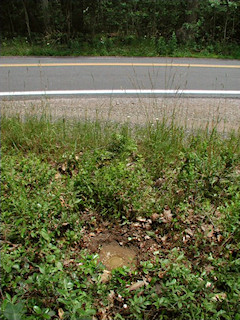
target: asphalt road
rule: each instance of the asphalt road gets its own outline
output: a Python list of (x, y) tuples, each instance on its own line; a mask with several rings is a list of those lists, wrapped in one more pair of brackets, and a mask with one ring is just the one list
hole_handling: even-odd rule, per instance
[[(212, 95), (218, 91), (236, 91), (232, 96), (240, 97), (240, 60), (234, 60), (201, 59), (179, 58), (142, 58), (120, 57), (57, 57), (52, 58), (48, 57), (0, 57), (0, 94), (12, 92), (57, 91), (76, 90), (91, 90), (90, 94), (94, 94), (94, 90), (107, 90), (105, 94), (109, 91), (117, 89), (128, 90), (165, 90), (210, 90)], [(197, 95), (201, 95), (200, 91)]]

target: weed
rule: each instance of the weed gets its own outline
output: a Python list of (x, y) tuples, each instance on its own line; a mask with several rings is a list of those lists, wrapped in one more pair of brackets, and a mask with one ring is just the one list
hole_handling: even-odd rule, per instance
[[(2, 204), (2, 252), (2, 296), (1, 319), (8, 319), (102, 319), (213, 319), (218, 320), (239, 319), (240, 269), (239, 261), (240, 225), (240, 182), (239, 178), (240, 156), (239, 132), (222, 138), (215, 130), (187, 133), (173, 122), (165, 121), (139, 128), (132, 128), (126, 124), (122, 126), (99, 122), (53, 121), (46, 114), (41, 117), (27, 116), (23, 119), (16, 117), (8, 118), (2, 115), (2, 186), (1, 190)], [(135, 268), (126, 267), (113, 269), (104, 280), (105, 266), (99, 261), (98, 247), (108, 241), (116, 241), (122, 246), (130, 246), (138, 258)]]
[(1, 51), (1, 55), (5, 56), (9, 55), (10, 56), (66, 56), (115, 56), (161, 56), (192, 57), (215, 58), (226, 58), (239, 59), (240, 56), (239, 45), (235, 44), (217, 43), (209, 45), (202, 45), (191, 42), (183, 46), (177, 43), (177, 39), (174, 32), (171, 37), (168, 39), (161, 36), (158, 38), (153, 37), (151, 38), (138, 37), (131, 35), (127, 36), (124, 38), (120, 37), (110, 38), (101, 35), (97, 35), (90, 41), (84, 41), (81, 37), (73, 40), (70, 40), (68, 45), (61, 44), (54, 41), (49, 42), (36, 40), (31, 44), (24, 38), (19, 37), (12, 39), (3, 39)]

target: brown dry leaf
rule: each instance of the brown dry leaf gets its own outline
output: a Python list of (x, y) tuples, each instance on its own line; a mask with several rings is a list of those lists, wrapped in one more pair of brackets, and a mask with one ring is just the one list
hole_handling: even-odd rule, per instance
[(107, 270), (104, 270), (101, 276), (100, 281), (100, 282), (105, 283), (107, 283), (111, 278), (111, 272)]
[(64, 316), (64, 312), (62, 308), (59, 308), (58, 311), (58, 315), (60, 319), (63, 319)]
[(107, 314), (108, 310), (107, 306), (106, 308), (103, 308), (99, 309), (98, 314), (98, 319), (104, 320), (108, 320), (109, 319)]
[(59, 172), (55, 174), (55, 178), (56, 180), (60, 180), (62, 176), (61, 175)]
[(66, 172), (66, 164), (62, 164), (61, 169), (63, 172)]
[(157, 221), (160, 217), (160, 215), (156, 213), (153, 213), (151, 217), (152, 222), (153, 221)]
[(158, 178), (155, 182), (155, 187), (159, 187), (163, 184), (164, 180), (163, 178)]
[(214, 231), (213, 226), (209, 226), (207, 236), (208, 238), (212, 238), (214, 234)]
[(171, 209), (164, 209), (162, 216), (162, 221), (165, 223), (170, 223), (172, 220), (172, 216)]
[(110, 293), (109, 293), (107, 298), (109, 302), (109, 307), (111, 308), (114, 304), (114, 300), (116, 296), (115, 292), (113, 291), (115, 290), (110, 290)]
[(185, 244), (190, 240), (190, 236), (188, 234), (184, 236), (183, 237), (183, 243)]
[(139, 281), (135, 283), (128, 287), (129, 292), (130, 291), (133, 291), (138, 289), (144, 286), (145, 284), (146, 286), (146, 281)]
[(142, 227), (140, 226), (142, 225), (138, 222), (134, 223), (132, 223), (132, 226), (136, 228)]
[(162, 240), (163, 244), (166, 244), (168, 236), (167, 235), (163, 235), (165, 236), (161, 237), (161, 242)]
[(216, 301), (220, 301), (220, 302), (227, 298), (227, 294), (223, 292), (221, 293), (219, 293), (212, 297), (213, 300)]
[(62, 207), (66, 207), (66, 204), (64, 199), (61, 195), (60, 198), (59, 197), (61, 204)]
[(162, 271), (158, 273), (158, 277), (161, 279), (164, 277), (167, 272), (167, 270), (163, 271)]
[(192, 237), (194, 234), (193, 230), (192, 230), (189, 228), (185, 230), (185, 233)]
[(63, 263), (64, 266), (67, 266), (75, 262), (75, 259), (68, 259), (70, 260), (65, 260)]
[(214, 271), (214, 267), (210, 265), (208, 265), (205, 267), (205, 271), (207, 272), (208, 275), (213, 269)]
[(135, 219), (139, 222), (146, 222), (146, 218), (144, 218), (140, 216)]
[(186, 220), (186, 222), (190, 224), (193, 220), (194, 216), (194, 210), (192, 209), (190, 209), (186, 212), (188, 212), (188, 216)]
[(95, 237), (97, 235), (95, 233), (91, 232), (89, 233), (89, 237)]

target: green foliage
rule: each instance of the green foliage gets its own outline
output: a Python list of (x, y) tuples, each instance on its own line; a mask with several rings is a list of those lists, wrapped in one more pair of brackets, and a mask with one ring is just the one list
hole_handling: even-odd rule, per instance
[[(75, 122), (61, 121), (53, 122), (45, 114), (42, 118), (26, 117), (23, 122), (19, 117), (7, 118), (2, 116), (2, 181), (1, 196), (2, 214), (1, 281), (3, 300), (1, 308), (1, 318), (5, 320), (14, 319), (18, 320), (51, 319), (91, 319), (105, 314), (114, 319), (201, 319), (230, 320), (239, 318), (240, 270), (240, 233), (240, 182), (239, 178), (240, 156), (239, 132), (222, 137), (216, 130), (188, 133), (175, 125), (173, 119), (169, 126), (166, 121), (134, 129), (127, 125), (121, 127), (97, 122)], [(87, 231), (91, 243), (93, 234), (100, 234), (105, 225), (110, 234), (113, 227), (120, 232), (120, 241), (123, 237), (124, 227), (129, 227), (131, 245), (143, 250), (148, 238), (150, 244), (139, 258), (136, 269), (132, 270), (128, 267), (118, 268), (112, 271), (107, 282), (101, 281), (104, 268), (97, 254), (91, 253), (84, 246)]]
[(24, 307), (23, 303), (20, 302), (16, 304), (12, 304), (11, 302), (8, 302), (5, 308), (4, 312), (4, 316), (9, 320), (21, 320), (24, 313)]
[(84, 0), (66, 1), (42, 1), (26, 0), (22, 1), (2, 0), (1, 4), (0, 19), (2, 23), (2, 42), (1, 55), (43, 55), (47, 56), (66, 55), (118, 55), (135, 56), (139, 55), (152, 56), (160, 55), (181, 56), (201, 56), (239, 58), (240, 12), (240, 0), (230, 1), (211, 0), (191, 1), (172, 1), (158, 0), (142, 1), (136, 0), (128, 1), (114, 0), (88, 1)]
[(112, 153), (102, 154), (97, 154), (96, 160), (89, 165), (85, 160), (84, 165), (80, 170), (79, 176), (76, 180), (75, 186), (79, 200), (79, 203), (82, 209), (93, 209), (99, 212), (108, 219), (119, 217), (127, 217), (127, 219), (132, 219), (141, 214), (151, 214), (154, 207), (153, 199), (151, 198), (152, 192), (150, 176), (144, 168), (141, 159), (135, 160), (133, 164), (127, 159), (122, 160), (116, 159), (108, 163), (112, 156)]

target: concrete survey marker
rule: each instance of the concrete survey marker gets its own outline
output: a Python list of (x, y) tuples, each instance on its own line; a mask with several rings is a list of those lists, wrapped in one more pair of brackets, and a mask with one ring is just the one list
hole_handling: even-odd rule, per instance
[(136, 250), (133, 250), (132, 248), (121, 246), (116, 242), (111, 242), (113, 243), (103, 244), (100, 250), (99, 257), (99, 261), (105, 266), (107, 270), (111, 271), (112, 270), (120, 267), (127, 266), (133, 269), (135, 267), (137, 260), (136, 254)]

